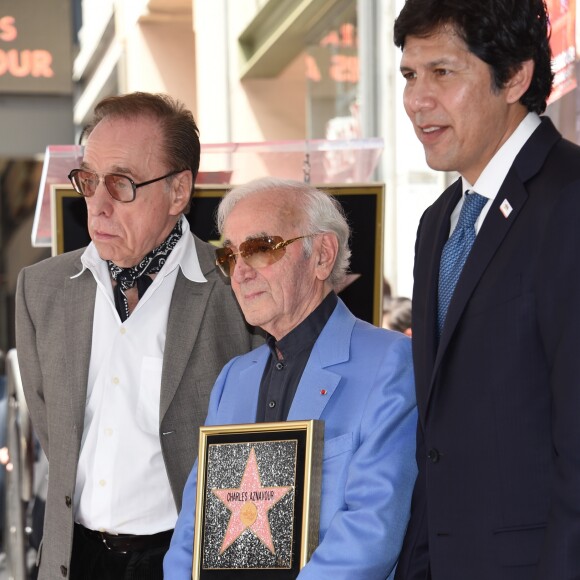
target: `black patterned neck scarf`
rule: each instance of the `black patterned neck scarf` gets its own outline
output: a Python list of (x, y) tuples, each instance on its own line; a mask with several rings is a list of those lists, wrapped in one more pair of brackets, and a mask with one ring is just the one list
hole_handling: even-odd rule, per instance
[(152, 283), (152, 279), (149, 275), (159, 272), (182, 235), (181, 220), (179, 220), (165, 241), (146, 255), (139, 264), (128, 268), (122, 268), (116, 265), (111, 261), (107, 261), (108, 266), (111, 276), (117, 283), (114, 288), (114, 295), (115, 305), (120, 317), (123, 322), (129, 317), (129, 308), (127, 299), (124, 291), (137, 285), (139, 300), (144, 295), (146, 291)]

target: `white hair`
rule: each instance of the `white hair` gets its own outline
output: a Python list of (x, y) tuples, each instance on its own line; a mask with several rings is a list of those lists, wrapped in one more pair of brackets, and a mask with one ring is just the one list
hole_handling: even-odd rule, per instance
[[(341, 204), (332, 196), (308, 184), (297, 181), (281, 179), (270, 177), (264, 177), (234, 188), (225, 195), (218, 206), (216, 220), (219, 233), (223, 235), (223, 230), (225, 221), (237, 203), (243, 199), (255, 194), (267, 192), (273, 196), (282, 197), (289, 194), (293, 194), (303, 200), (301, 209), (305, 218), (304, 229), (304, 235), (320, 233), (333, 233), (338, 239), (338, 252), (333, 268), (329, 277), (329, 282), (333, 288), (340, 287), (349, 269), (351, 253), (349, 246), (350, 229)], [(305, 256), (310, 257), (312, 250), (312, 238), (306, 238), (303, 242)]]

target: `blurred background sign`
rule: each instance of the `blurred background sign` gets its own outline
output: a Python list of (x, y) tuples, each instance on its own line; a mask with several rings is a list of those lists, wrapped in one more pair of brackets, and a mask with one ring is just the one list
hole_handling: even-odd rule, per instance
[(548, 103), (552, 103), (577, 87), (575, 70), (576, 56), (575, 28), (576, 14), (576, 0), (547, 0), (547, 5), (550, 18), (551, 30), (551, 37), (550, 41), (553, 57), (552, 68), (555, 76), (554, 81), (554, 87)]
[(72, 92), (72, 57), (71, 42), (63, 42), (63, 38), (71, 38), (71, 5), (69, 0), (0, 0), (0, 93), (19, 93), (66, 94)]

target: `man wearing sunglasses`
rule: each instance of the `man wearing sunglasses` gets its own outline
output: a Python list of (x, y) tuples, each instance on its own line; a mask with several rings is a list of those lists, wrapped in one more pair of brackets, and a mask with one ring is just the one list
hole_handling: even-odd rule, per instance
[[(410, 497), (416, 474), (414, 458), (416, 416), (410, 342), (403, 334), (377, 328), (354, 317), (334, 292), (343, 282), (350, 259), (348, 224), (336, 200), (305, 184), (266, 178), (235, 189), (225, 196), (218, 209), (218, 227), (223, 236), (225, 246), (217, 251), (217, 265), (232, 282), (232, 287), (248, 323), (263, 328), (268, 333), (267, 344), (230, 362), (221, 373), (212, 392), (206, 425), (275, 421), (317, 419), (324, 421), (325, 437), (320, 520), (320, 544), (298, 576), (299, 580), (382, 580), (393, 575), (409, 515)], [(183, 506), (164, 565), (167, 580), (187, 580), (191, 577), (197, 470), (195, 466), (184, 489)]]
[(24, 388), (36, 432), (50, 462), (50, 474), (39, 579), (93, 579), (162, 578), (162, 563), (180, 507), (182, 490), (196, 456), (198, 427), (206, 413), (210, 390), (221, 368), (232, 357), (256, 345), (229, 287), (215, 269), (213, 247), (194, 237), (185, 218), (200, 161), (199, 135), (192, 114), (179, 103), (163, 95), (136, 93), (103, 100), (97, 107), (87, 137), (82, 163), (68, 175), (76, 192), (85, 198), (91, 242), (87, 248), (58, 256), (21, 271), (17, 294), (17, 346)]

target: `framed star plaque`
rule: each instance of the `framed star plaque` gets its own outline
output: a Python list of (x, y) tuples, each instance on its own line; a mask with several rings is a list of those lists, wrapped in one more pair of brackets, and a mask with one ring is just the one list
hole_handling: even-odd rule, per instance
[(318, 542), (324, 421), (309, 420), (269, 423), (200, 427), (195, 531), (193, 551), (193, 580), (294, 580), (312, 554)]

